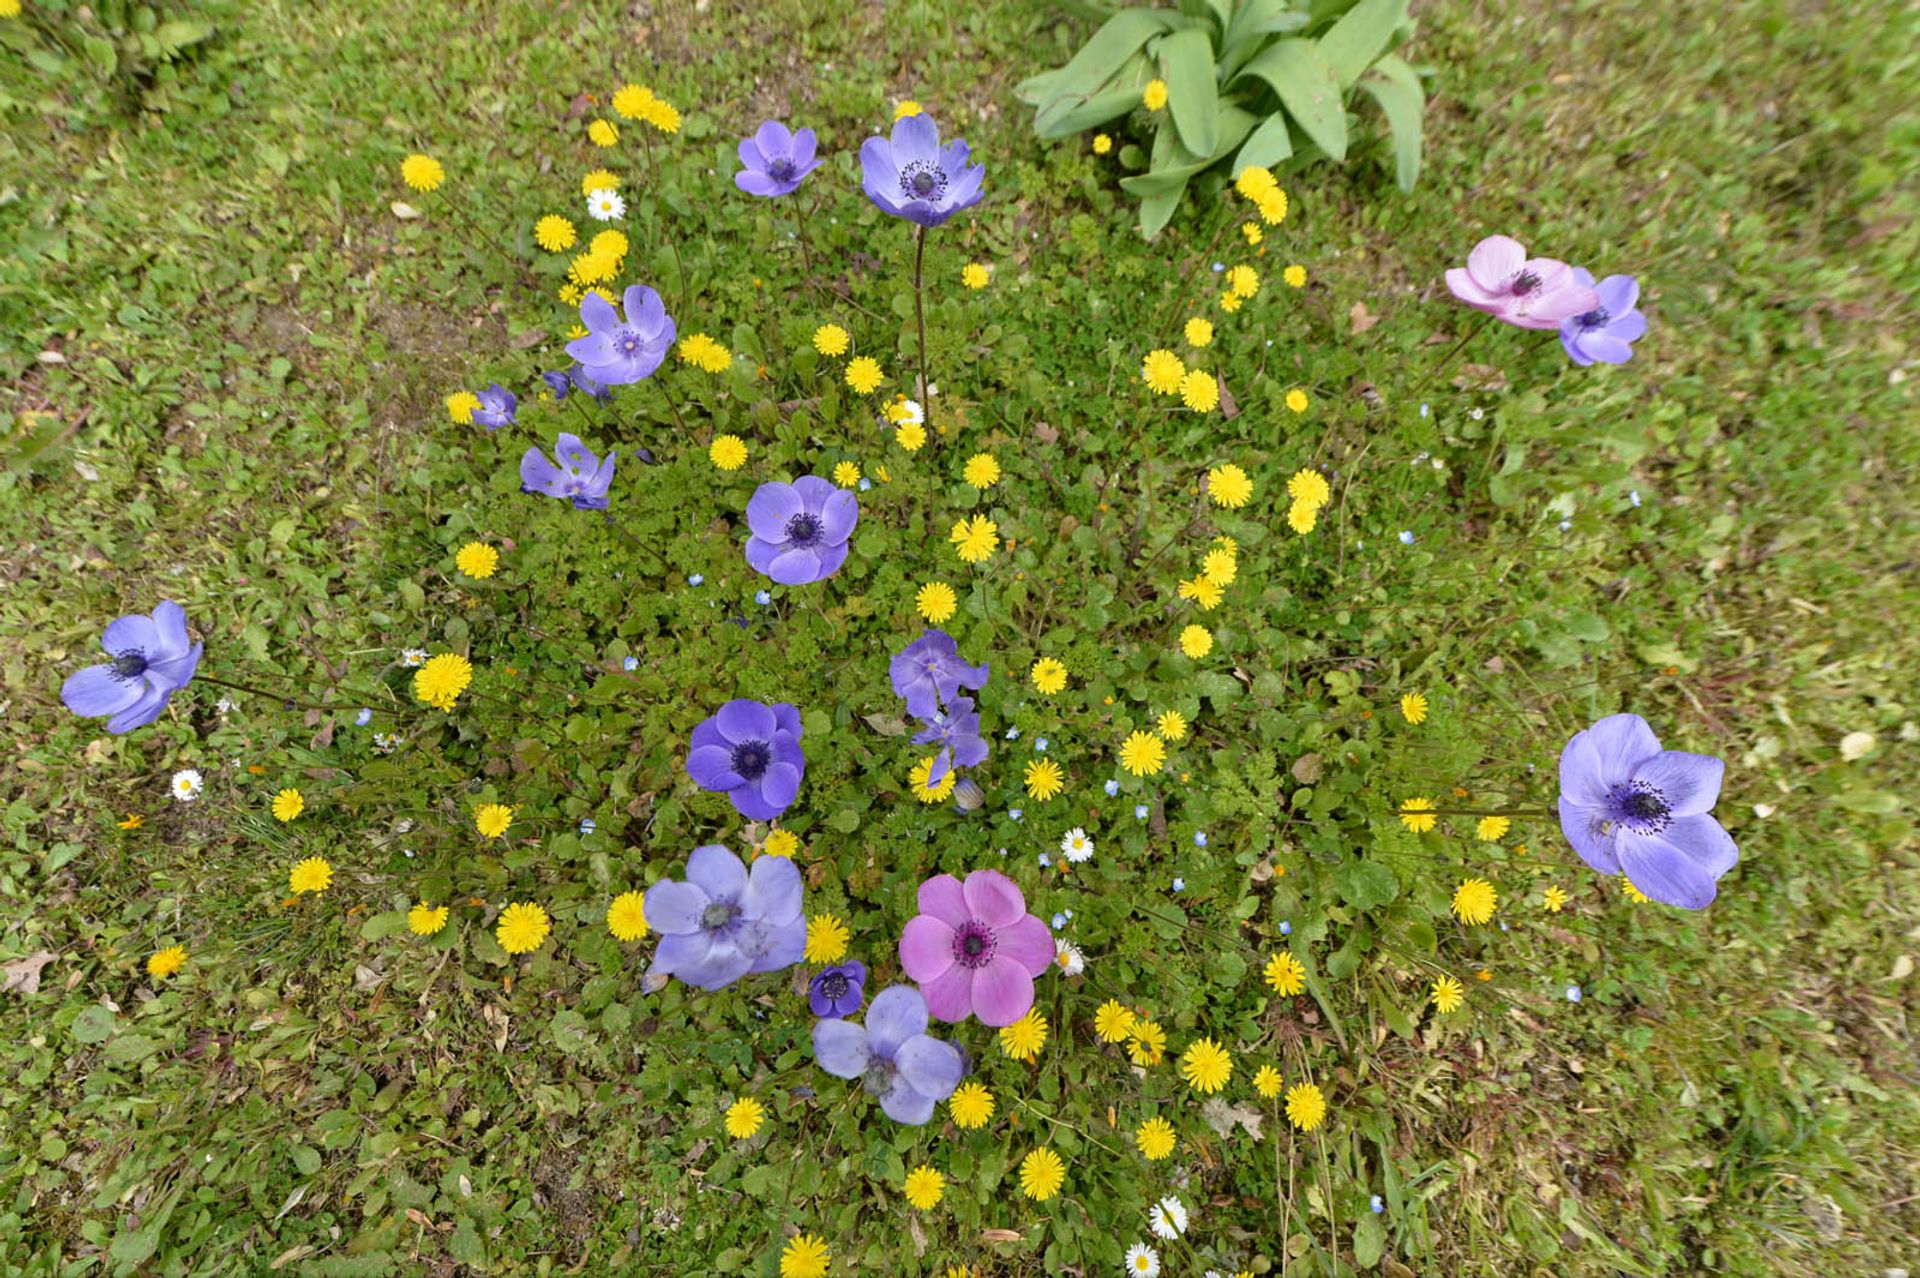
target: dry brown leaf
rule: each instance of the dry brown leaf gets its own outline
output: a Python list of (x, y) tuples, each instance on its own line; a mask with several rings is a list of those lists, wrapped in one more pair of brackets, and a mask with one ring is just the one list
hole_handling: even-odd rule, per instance
[(1356, 301), (1351, 307), (1349, 313), (1352, 333), (1356, 335), (1366, 332), (1378, 324), (1379, 318), (1371, 314), (1365, 303)]
[(33, 954), (0, 965), (0, 992), (17, 992), (30, 995), (38, 992), (43, 968), (58, 956), (53, 952), (40, 951)]

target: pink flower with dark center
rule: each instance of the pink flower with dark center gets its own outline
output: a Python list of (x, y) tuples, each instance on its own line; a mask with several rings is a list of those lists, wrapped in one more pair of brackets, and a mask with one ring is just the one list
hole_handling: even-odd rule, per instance
[(899, 949), (905, 974), (918, 983), (932, 1017), (954, 1023), (975, 1014), (986, 1026), (1009, 1026), (1027, 1013), (1034, 1001), (1033, 980), (1047, 969), (1056, 952), (1046, 924), (1027, 912), (1022, 892), (1010, 878), (996, 870), (975, 870), (963, 883), (951, 875), (936, 875), (922, 883), (917, 897), (921, 913), (906, 924)]
[(1523, 246), (1509, 237), (1497, 235), (1483, 239), (1470, 253), (1466, 267), (1447, 270), (1445, 277), (1448, 288), (1459, 301), (1518, 327), (1540, 330), (1558, 329), (1563, 321), (1596, 309), (1601, 304), (1594, 288), (1578, 282), (1570, 265), (1554, 259), (1528, 257)]

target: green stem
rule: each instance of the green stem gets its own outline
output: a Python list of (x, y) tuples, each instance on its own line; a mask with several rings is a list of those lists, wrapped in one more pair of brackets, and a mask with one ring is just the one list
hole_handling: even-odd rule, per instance
[(1451, 362), (1470, 340), (1485, 330), (1493, 321), (1495, 317), (1487, 314), (1480, 323), (1467, 330), (1443, 356), (1439, 362), (1409, 393), (1410, 399), (1418, 396)]
[(919, 346), (920, 396), (924, 422), (931, 434), (933, 426), (930, 383), (927, 368), (927, 346), (923, 296), (923, 262), (927, 227), (916, 224), (914, 274), (915, 307)]

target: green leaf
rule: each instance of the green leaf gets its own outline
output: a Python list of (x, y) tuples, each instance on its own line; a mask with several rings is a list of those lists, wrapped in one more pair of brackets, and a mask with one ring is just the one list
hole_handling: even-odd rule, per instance
[(1170, 220), (1180, 201), (1186, 187), (1187, 179), (1183, 178), (1177, 188), (1142, 198), (1139, 213), (1139, 223), (1143, 236), (1150, 238), (1157, 234)]
[(1101, 93), (1088, 98), (1057, 98), (1037, 112), (1033, 126), (1036, 136), (1049, 140), (1068, 136), (1124, 115), (1140, 102), (1139, 89), (1127, 88)]
[[(1074, 56), (1063, 68), (1023, 82), (1018, 91), (1024, 99), (1038, 102), (1064, 97), (1085, 99), (1104, 86), (1125, 63), (1151, 38), (1171, 29), (1175, 22), (1171, 15), (1151, 10), (1129, 9), (1115, 13)], [(1030, 93), (1044, 93), (1046, 97), (1026, 97)]]
[(1344, 109), (1337, 80), (1313, 42), (1296, 39), (1280, 40), (1249, 63), (1242, 74), (1256, 76), (1271, 86), (1290, 115), (1308, 137), (1335, 161), (1345, 160), (1347, 135)]
[(1211, 44), (1204, 32), (1196, 28), (1176, 32), (1159, 42), (1158, 52), (1168, 86), (1168, 108), (1181, 141), (1189, 151), (1199, 156), (1213, 156), (1216, 147), (1219, 106)]
[(1276, 111), (1255, 129), (1242, 146), (1234, 161), (1232, 175), (1237, 178), (1241, 172), (1250, 167), (1271, 167), (1284, 161), (1293, 154), (1287, 118), (1284, 112)]
[(550, 1032), (555, 1047), (566, 1055), (577, 1055), (589, 1050), (593, 1046), (594, 1038), (585, 1018), (578, 1010), (566, 1009), (555, 1014), (550, 1025)]
[(1378, 862), (1357, 859), (1343, 863), (1333, 872), (1334, 885), (1348, 905), (1360, 910), (1373, 909), (1391, 902), (1399, 893), (1399, 882), (1390, 867)]
[(1343, 90), (1352, 87), (1388, 46), (1394, 32), (1406, 19), (1409, 0), (1361, 0), (1317, 40), (1319, 50)]
[(1371, 96), (1386, 116), (1394, 152), (1396, 181), (1402, 192), (1411, 192), (1417, 183), (1422, 161), (1424, 94), (1416, 74), (1399, 57), (1387, 56), (1359, 81), (1359, 87)]
[(1384, 1226), (1379, 1216), (1369, 1213), (1359, 1217), (1355, 1224), (1353, 1246), (1355, 1264), (1361, 1268), (1370, 1268), (1378, 1264), (1385, 1252), (1386, 1237)]
[(159, 1044), (148, 1036), (136, 1033), (119, 1035), (109, 1042), (104, 1050), (105, 1058), (112, 1063), (121, 1065), (132, 1064), (144, 1059), (158, 1050)]
[(1122, 178), (1121, 183), (1123, 189), (1136, 196), (1145, 197), (1183, 190), (1188, 180), (1211, 164), (1210, 158), (1195, 154), (1182, 144), (1173, 126), (1163, 123), (1156, 134), (1149, 173)]
[(82, 1011), (72, 1024), (71, 1031), (76, 1040), (82, 1043), (95, 1044), (103, 1042), (113, 1034), (117, 1027), (113, 1013), (102, 1005), (94, 1004)]

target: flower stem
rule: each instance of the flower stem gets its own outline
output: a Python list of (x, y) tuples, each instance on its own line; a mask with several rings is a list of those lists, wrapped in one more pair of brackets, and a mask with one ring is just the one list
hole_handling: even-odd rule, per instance
[(1514, 817), (1527, 816), (1550, 817), (1558, 814), (1546, 809), (1510, 809), (1498, 810), (1470, 809), (1413, 809), (1399, 808), (1396, 815), (1471, 816), (1501, 816)]
[(281, 704), (283, 709), (311, 709), (331, 711), (343, 709), (341, 705), (331, 705), (299, 701), (280, 693), (276, 693), (234, 681), (225, 680), (206, 674), (198, 674), (195, 680), (262, 697)]
[(1471, 339), (1483, 332), (1493, 321), (1495, 317), (1487, 314), (1479, 324), (1467, 330), (1443, 356), (1439, 362), (1409, 393), (1409, 398), (1417, 397), (1452, 361)]
[(930, 383), (927, 370), (927, 347), (923, 295), (923, 277), (922, 273), (927, 227), (916, 224), (914, 274), (915, 307), (919, 347), (920, 397), (922, 402), (924, 422), (930, 431), (933, 425)]

